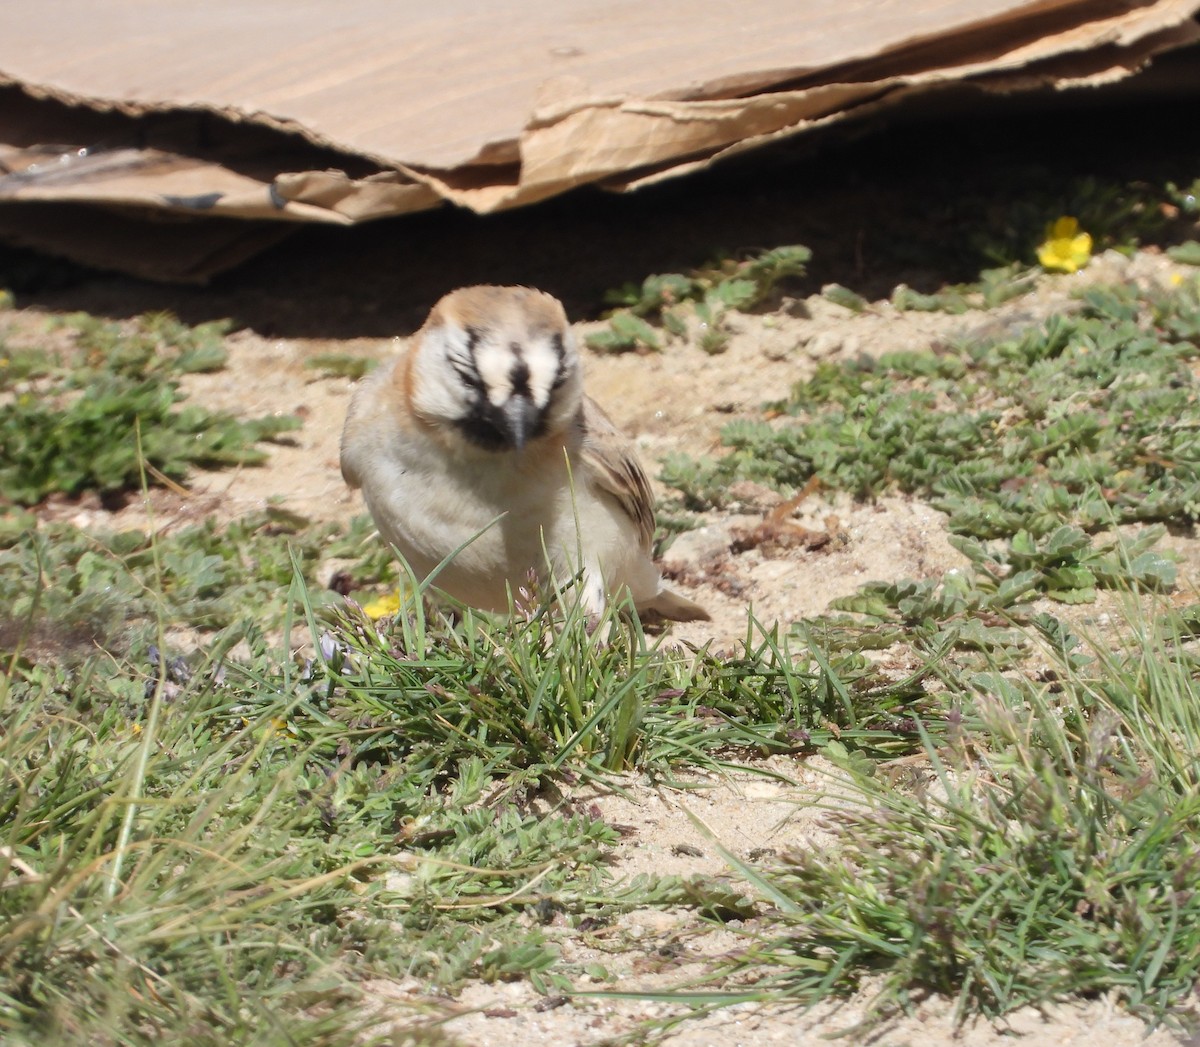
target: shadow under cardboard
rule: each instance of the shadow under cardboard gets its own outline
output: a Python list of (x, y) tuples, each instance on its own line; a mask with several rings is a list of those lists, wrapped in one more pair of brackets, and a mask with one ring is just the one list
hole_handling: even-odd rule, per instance
[[(0, 246), (0, 285), (14, 289), (17, 305), (121, 317), (165, 308), (191, 324), (224, 316), (267, 336), (347, 338), (403, 335), (418, 327), (433, 301), (451, 288), (476, 283), (521, 283), (540, 287), (562, 297), (573, 319), (597, 316), (606, 290), (653, 273), (691, 269), (718, 255), (802, 242), (814, 250), (808, 276), (797, 294), (837, 281), (870, 298), (885, 296), (900, 282), (926, 292), (948, 283), (973, 280), (990, 262), (966, 234), (1004, 225), (1014, 204), (1040, 204), (1048, 220), (1070, 211), (1072, 182), (1087, 177), (1189, 185), (1200, 176), (1200, 123), (1195, 120), (1196, 91), (1200, 90), (1200, 54), (1191, 48), (1191, 92), (1126, 94), (1119, 104), (1098, 105), (1099, 95), (1025, 96), (1015, 105), (985, 95), (967, 112), (936, 113), (931, 106), (880, 125), (847, 123), (832, 133), (760, 150), (688, 178), (675, 179), (623, 196), (587, 188), (520, 210), (484, 216), (449, 208), (349, 227), (247, 228), (245, 235), (283, 238), (204, 286), (172, 286), (101, 273)], [(77, 209), (43, 217), (61, 222), (111, 221), (118, 236), (121, 217)]]

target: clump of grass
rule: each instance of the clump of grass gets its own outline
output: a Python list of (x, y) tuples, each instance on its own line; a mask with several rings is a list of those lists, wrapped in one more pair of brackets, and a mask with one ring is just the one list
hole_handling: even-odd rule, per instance
[[(299, 718), (296, 729), (343, 724), (343, 742), (365, 723), (378, 725), (363, 735), (362, 752), (424, 762), (437, 771), (476, 757), (494, 774), (519, 774), (535, 781), (569, 767), (588, 774), (700, 761), (716, 764), (736, 754), (811, 751), (839, 733), (846, 745), (876, 753), (903, 752), (913, 745), (908, 706), (925, 698), (920, 683), (890, 681), (857, 651), (825, 651), (817, 639), (790, 640), (775, 630), (749, 629), (744, 653), (719, 659), (704, 651), (667, 657), (646, 641), (634, 619), (601, 645), (590, 638), (594, 624), (576, 611), (560, 622), (558, 604), (539, 601), (513, 622), (463, 611), (460, 619), (426, 618), (408, 588), (400, 614), (379, 629), (334, 592), (309, 589), (305, 600), (316, 612), (313, 629), (327, 633), (321, 713), (312, 725)], [(261, 635), (298, 613), (292, 578), (313, 585), (319, 564), (336, 556), (360, 582), (383, 576), (391, 554), (363, 541), (371, 523), (361, 517), (345, 532), (332, 525), (312, 525), (281, 511), (267, 510), (223, 526), (210, 521), (154, 537), (138, 531), (87, 534), (65, 524), (29, 532), (0, 555), (0, 628), (29, 663), (79, 661), (94, 644), (144, 657), (159, 628), (185, 625), (211, 635), (234, 626)]]
[[(288, 635), (280, 651), (266, 647), (255, 629), (219, 636), (209, 655), (189, 664), (159, 657), (156, 667), (95, 657), (73, 670), (12, 664), (1, 688), (0, 883), (0, 1028), (4, 1036), (58, 1042), (138, 1043), (183, 1036), (191, 1042), (359, 1042), (375, 1026), (404, 1016), (364, 1011), (357, 983), (366, 978), (417, 974), (431, 984), (453, 987), (467, 977), (502, 978), (546, 969), (557, 954), (522, 917), (548, 895), (562, 911), (573, 892), (595, 894), (600, 848), (617, 837), (603, 822), (570, 812), (540, 819), (511, 805), (482, 804), (489, 780), (477, 761), (464, 760), (441, 785), (416, 763), (359, 760), (344, 751), (342, 727), (315, 713), (325, 677), (290, 665)], [(234, 662), (224, 654), (237, 639), (250, 643), (250, 658)], [(493, 923), (495, 935), (480, 935), (480, 923)]]
[(286, 713), (288, 698), (280, 696), (267, 718), (227, 724), (218, 713), (239, 697), (209, 662), (198, 667), (189, 686), (168, 692), (165, 665), (159, 675), (95, 658), (72, 673), (48, 668), (6, 675), (0, 696), (3, 719), (3, 844), (0, 848), (0, 971), (0, 1029), (7, 1038), (60, 1042), (141, 1043), (169, 1034), (203, 1042), (263, 1042), (263, 1029), (286, 1037), (343, 1034), (329, 1012), (352, 994), (350, 968), (365, 943), (352, 922), (340, 927), (335, 913), (348, 911), (356, 897), (355, 876), (368, 866), (323, 859), (302, 831), (306, 805), (298, 797), (308, 761), (299, 747), (278, 744), (272, 720)]
[(1200, 517), (1200, 412), (1192, 369), (1200, 326), (1200, 285), (1194, 279), (1173, 290), (1095, 289), (1086, 292), (1079, 317), (1057, 317), (1040, 327), (998, 342), (965, 345), (942, 351), (911, 351), (820, 367), (777, 408), (786, 416), (776, 421), (732, 423), (722, 434), (730, 453), (715, 461), (702, 462), (678, 456), (665, 462), (664, 479), (681, 491), (689, 509), (718, 506), (730, 482), (745, 478), (796, 489), (816, 475), (824, 486), (866, 499), (892, 487), (921, 495), (948, 514), (952, 532), (979, 538), (1010, 538), (1023, 530), (1038, 538), (1069, 522), (1091, 531), (1117, 522), (1162, 521), (1186, 526)]
[[(297, 564), (308, 583), (314, 582), (318, 565), (327, 557), (351, 553), (352, 537), (332, 525), (314, 525), (283, 510), (265, 509), (220, 527), (211, 519), (157, 537), (138, 530), (88, 533), (66, 523), (29, 528), (11, 536), (12, 544), (0, 550), (0, 629), (11, 641), (8, 651), (21, 650), (20, 635), (39, 637), (60, 655), (97, 642), (120, 649), (139, 645), (143, 650), (159, 624), (188, 627), (210, 633), (252, 618), (262, 630), (278, 627), (287, 613), (292, 579)], [(322, 604), (334, 603), (335, 594), (316, 591), (309, 598)], [(354, 573), (370, 577), (374, 567), (357, 563)]]
[(34, 505), (53, 493), (76, 494), (90, 489), (107, 495), (138, 488), (146, 467), (152, 482), (159, 477), (181, 480), (192, 466), (211, 467), (261, 463), (266, 455), (256, 445), (299, 427), (295, 417), (271, 417), (248, 420), (190, 405), (182, 407), (177, 375), (220, 368), (225, 358), (221, 338), (228, 325), (217, 323), (188, 328), (164, 313), (141, 318), (132, 328), (80, 315), (65, 319), (75, 335), (68, 359), (53, 361), (34, 349), (15, 352), (0, 371), (0, 391), (9, 393), (0, 403), (0, 496), (19, 505)]
[[(527, 803), (576, 781), (636, 768), (667, 777), (676, 766), (718, 766), (745, 754), (812, 750), (836, 738), (855, 753), (906, 752), (918, 742), (906, 714), (925, 694), (880, 676), (866, 659), (789, 645), (766, 634), (739, 659), (658, 651), (614, 611), (598, 625), (573, 606), (553, 622), (550, 601), (528, 603), (514, 621), (428, 616), (411, 586), (396, 618), (380, 627), (332, 597), (315, 603), (302, 583), (318, 557), (359, 549), (363, 526), (344, 535), (268, 514), (224, 530), (207, 525), (160, 536), (29, 535), (5, 553), (0, 581), (10, 608), (32, 621), (47, 602), (101, 620), (121, 612), (145, 623), (134, 642), (99, 636), (104, 652), (10, 657), (0, 693), (0, 826), (0, 1028), (6, 1036), (122, 1044), (185, 1036), (196, 1042), (257, 1042), (255, 1029), (337, 1045), (371, 1035), (357, 986), (365, 977), (417, 977), (430, 987), (452, 992), (466, 980), (529, 977), (546, 991), (567, 989), (578, 972), (561, 962), (558, 937), (633, 906), (679, 906), (750, 916), (754, 907), (727, 882), (654, 877), (612, 887), (603, 868), (619, 832), (560, 796), (555, 813), (535, 813)], [(168, 650), (162, 637), (176, 621), (220, 630), (191, 655)], [(310, 626), (311, 656), (293, 659), (299, 616)], [(273, 620), (284, 628), (279, 648), (263, 639)]]
[(955, 728), (940, 742), (926, 738), (929, 777), (912, 790), (896, 789), (885, 776), (856, 775), (847, 783), (862, 805), (832, 812), (825, 822), (838, 841), (835, 848), (792, 852), (770, 873), (744, 870), (781, 905), (781, 918), (729, 966), (757, 974), (761, 998), (821, 999), (834, 985), (848, 991), (867, 975), (884, 978), (872, 1009), (884, 1017), (927, 990), (946, 993), (958, 999), (958, 1014), (999, 1015), (1023, 1005), (1107, 992), (1154, 1020), (1176, 1015), (1192, 996), (1200, 968), (1200, 898), (1193, 842), (1200, 831), (1200, 803), (1194, 754), (1200, 743), (1200, 722), (1195, 703), (1196, 654), (1178, 626), (1165, 635), (1148, 615), (1131, 605), (1124, 620), (1135, 632), (1124, 649), (1083, 641), (1060, 621), (1042, 623), (1042, 652), (1051, 665), (1038, 679), (991, 670), (949, 677), (947, 704), (958, 709)]
[(467, 758), (483, 761), (489, 772), (531, 781), (551, 780), (569, 766), (572, 774), (603, 778), (608, 772), (669, 767), (683, 763), (715, 767), (737, 755), (812, 751), (837, 736), (847, 746), (878, 754), (912, 749), (911, 710), (925, 695), (917, 680), (892, 681), (859, 653), (824, 652), (815, 642), (791, 645), (774, 631), (750, 630), (744, 654), (718, 659), (705, 652), (668, 655), (647, 644), (634, 616), (626, 627), (608, 627), (604, 644), (593, 640), (595, 625), (575, 607), (560, 621), (557, 603), (547, 601), (516, 621), (499, 621), (464, 611), (461, 622), (440, 621), (432, 632), (423, 614), (402, 611), (389, 631), (381, 632), (355, 616), (338, 620), (326, 700), (333, 719), (365, 727), (351, 750), (411, 761), (438, 773)]

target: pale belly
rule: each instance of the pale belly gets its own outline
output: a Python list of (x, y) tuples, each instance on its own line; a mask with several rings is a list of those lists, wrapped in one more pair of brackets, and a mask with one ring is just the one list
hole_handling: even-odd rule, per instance
[[(604, 593), (629, 584), (636, 597), (647, 584), (657, 585), (657, 573), (642, 552), (635, 526), (607, 495), (586, 489), (577, 480), (572, 493), (565, 464), (557, 469), (527, 470), (514, 476), (511, 462), (498, 462), (493, 470), (472, 469), (468, 475), (438, 474), (437, 478), (414, 468), (390, 470), (385, 483), (364, 483), (366, 501), (382, 537), (396, 548), (421, 581), (442, 565), (431, 584), (463, 602), (481, 609), (503, 611), (509, 607), (509, 594), (529, 585), (531, 573), (541, 581), (563, 584), (584, 571), (588, 605), (603, 605)], [(647, 568), (655, 575), (651, 583), (639, 577)]]

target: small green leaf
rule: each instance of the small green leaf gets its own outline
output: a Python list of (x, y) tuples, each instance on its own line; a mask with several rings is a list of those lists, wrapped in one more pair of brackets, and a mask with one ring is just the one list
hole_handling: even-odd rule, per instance
[(613, 331), (620, 337), (642, 346), (653, 349), (660, 349), (660, 342), (658, 336), (653, 327), (645, 320), (631, 312), (623, 311), (613, 315), (610, 321)]
[(821, 291), (822, 297), (831, 302), (855, 313), (860, 313), (867, 309), (869, 304), (865, 298), (845, 286), (835, 283), (831, 283), (824, 286)]
[(1193, 240), (1167, 248), (1166, 254), (1174, 262), (1194, 266), (1200, 266), (1200, 242)]

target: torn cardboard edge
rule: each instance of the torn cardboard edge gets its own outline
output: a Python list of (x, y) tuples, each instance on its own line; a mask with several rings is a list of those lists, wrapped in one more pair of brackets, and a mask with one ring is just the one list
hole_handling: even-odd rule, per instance
[(868, 58), (798, 75), (796, 70), (758, 73), (752, 93), (730, 94), (750, 81), (704, 83), (686, 98), (636, 98), (599, 95), (581, 83), (562, 78), (544, 81), (536, 107), (516, 137), (493, 139), (457, 168), (441, 170), (354, 152), (317, 131), (216, 108), (139, 108), (111, 100), (64, 97), (51, 86), (7, 83), (12, 100), (0, 132), (0, 235), (13, 242), (152, 279), (201, 281), (275, 241), (291, 223), (316, 222), (346, 225), (430, 209), (446, 202), (485, 213), (527, 205), (590, 183), (624, 192), (699, 170), (730, 156), (866, 116), (956, 88), (1004, 94), (1101, 86), (1132, 76), (1159, 55), (1200, 41), (1199, 0), (1164, 0), (1087, 19), (1088, 4), (1044, 8), (1023, 23), (1014, 13), (969, 27), (949, 37), (912, 40)]

